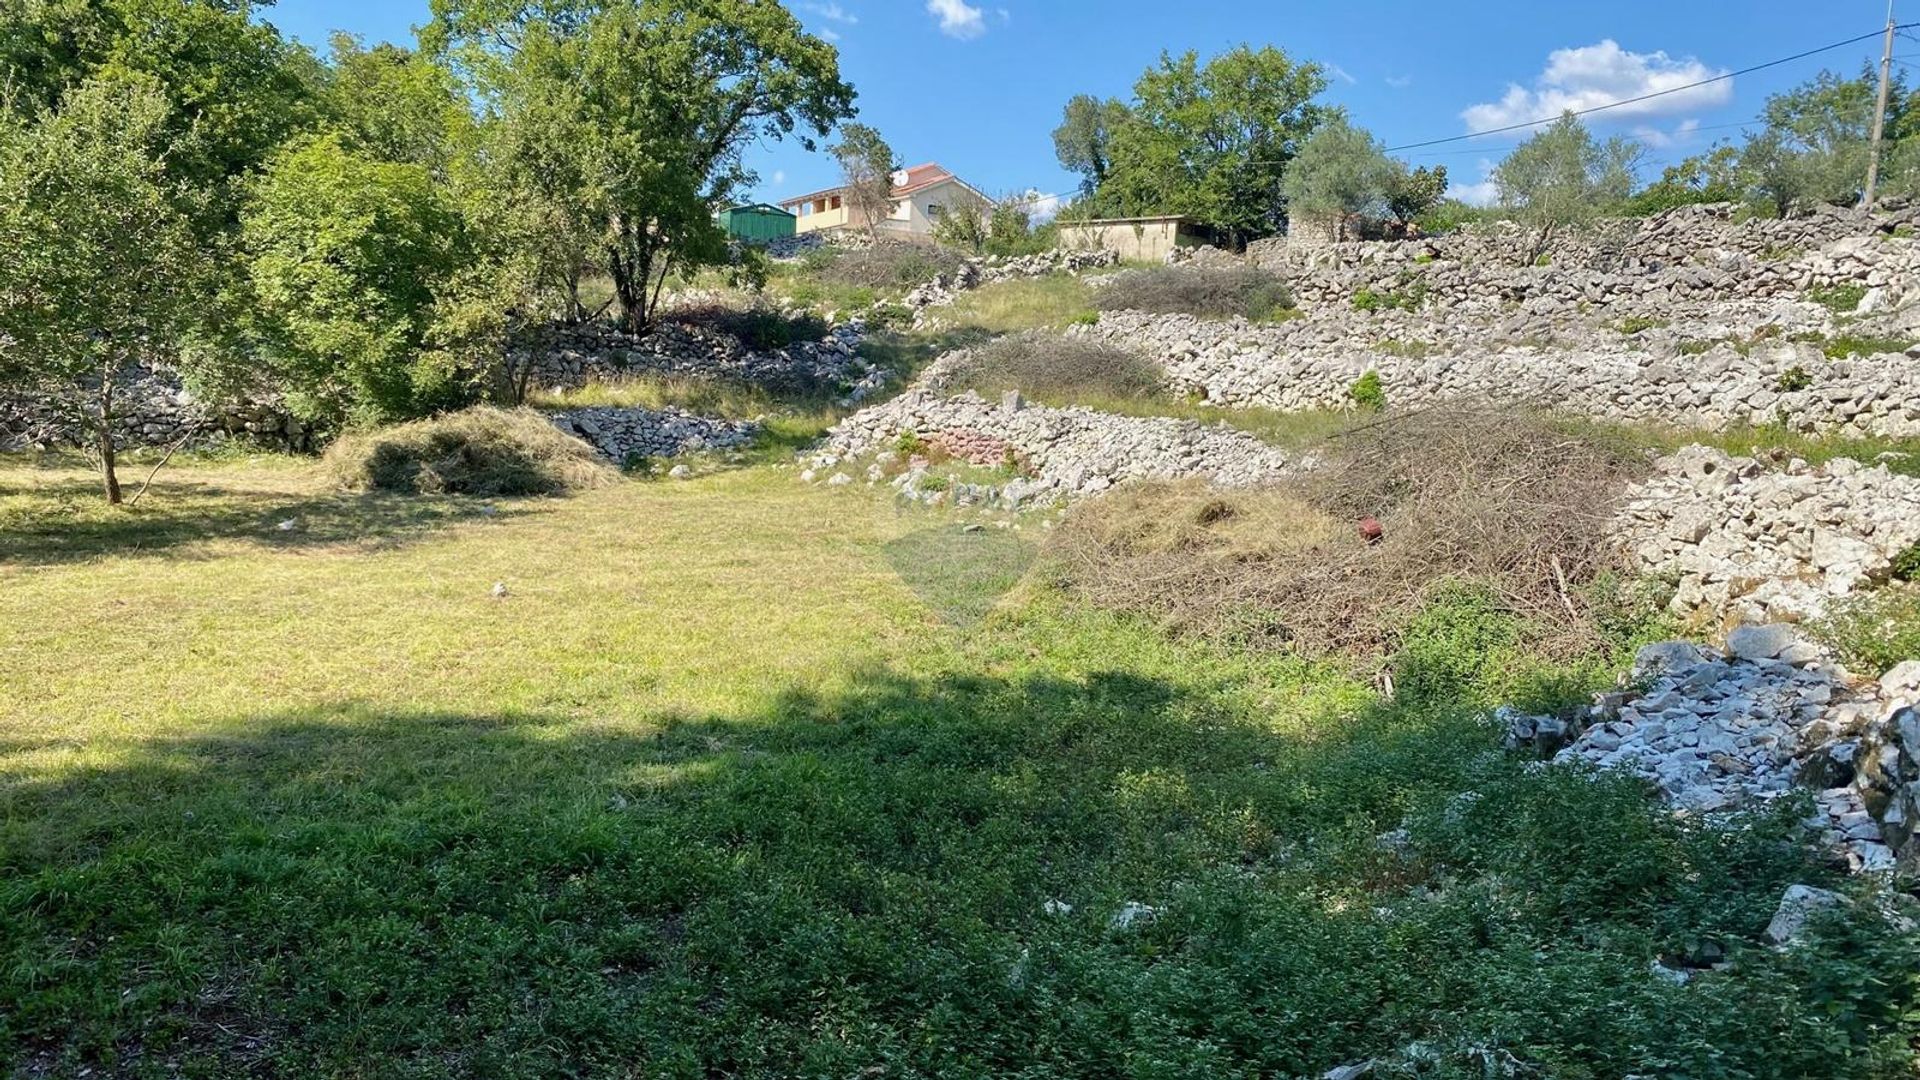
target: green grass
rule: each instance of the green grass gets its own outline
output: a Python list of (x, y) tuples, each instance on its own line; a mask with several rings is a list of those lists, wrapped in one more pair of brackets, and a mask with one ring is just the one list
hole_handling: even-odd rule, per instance
[[(1528, 766), (1496, 750), (1496, 733), (1442, 692), (1385, 704), (1335, 672), (1289, 660), (1180, 645), (1139, 624), (1068, 608), (1031, 575), (1033, 532), (956, 531), (950, 518), (761, 467), (681, 482), (628, 482), (568, 499), (501, 502), (327, 495), (305, 469), (219, 461), (170, 471), (134, 511), (99, 507), (83, 471), (10, 459), (0, 464), (0, 702), (0, 1060), (21, 1076), (275, 1077), (1302, 1076), (1423, 1041), (1464, 1077), (1472, 1046), (1501, 1048), (1542, 1076), (1899, 1076), (1915, 954), (1869, 912), (1832, 927), (1822, 950), (1775, 954), (1759, 937), (1785, 883), (1832, 881), (1792, 843), (1794, 808), (1721, 832), (1671, 817), (1632, 783)], [(1697, 952), (1706, 942), (1734, 960), (1683, 989), (1648, 975), (1653, 957)], [(1422, 631), (1422, 663), (1469, 671), (1446, 657), (1469, 641), (1440, 618)], [(1110, 921), (1129, 902), (1158, 912), (1129, 930)], [(1373, 838), (1405, 824), (1404, 856)]]
[(1868, 464), (1884, 464), (1892, 472), (1920, 477), (1920, 437), (1879, 437), (1859, 438), (1804, 432), (1778, 425), (1736, 426), (1714, 431), (1652, 425), (1628, 425), (1569, 420), (1570, 424), (1617, 439), (1651, 453), (1666, 453), (1692, 443), (1715, 447), (1736, 456), (1756, 456), (1783, 461), (1797, 458), (1816, 465), (1838, 458), (1848, 458)]
[(1093, 288), (1084, 278), (1065, 275), (1050, 275), (1045, 277), (1010, 280), (962, 293), (953, 305), (933, 312), (945, 326), (957, 329), (970, 329), (991, 334), (1001, 334), (1030, 329), (1063, 327), (1093, 311)]

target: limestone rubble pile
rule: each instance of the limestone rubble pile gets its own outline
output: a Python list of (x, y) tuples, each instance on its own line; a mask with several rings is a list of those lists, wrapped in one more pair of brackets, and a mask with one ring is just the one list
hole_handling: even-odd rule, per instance
[(1920, 479), (1840, 458), (1815, 467), (1796, 460), (1773, 469), (1751, 457), (1734, 457), (1715, 449), (1693, 445), (1659, 460), (1652, 475), (1629, 490), (1615, 519), (1614, 532), (1640, 571), (1678, 584), (1671, 608), (1676, 614), (1756, 622), (1799, 621), (1820, 617), (1837, 598), (1888, 580), (1896, 558), (1920, 541)]
[(640, 375), (728, 379), (781, 389), (847, 384), (858, 381), (868, 369), (855, 351), (866, 329), (863, 320), (854, 319), (832, 325), (827, 336), (817, 341), (798, 342), (781, 349), (755, 351), (744, 346), (734, 335), (695, 323), (662, 320), (644, 334), (636, 336), (594, 325), (562, 329), (551, 343), (536, 355), (521, 354), (515, 361), (531, 364), (533, 385), (569, 390), (595, 379), (615, 379)]
[[(977, 464), (1008, 462), (1024, 473), (986, 490), (968, 492), (970, 499), (1016, 507), (1054, 503), (1067, 498), (1095, 495), (1127, 480), (1204, 478), (1225, 487), (1253, 486), (1283, 477), (1297, 463), (1288, 455), (1232, 428), (1169, 418), (1119, 416), (1082, 407), (1060, 408), (1033, 406), (1012, 395), (1000, 402), (989, 402), (970, 391), (952, 397), (928, 385), (918, 385), (902, 395), (846, 418), (830, 432), (823, 449), (809, 460), (809, 471), (817, 475), (864, 454), (891, 449), (907, 435)], [(895, 481), (904, 494), (917, 498), (945, 490), (928, 480), (939, 475), (938, 467), (924, 462)]]
[(1812, 792), (1817, 806), (1810, 823), (1855, 871), (1882, 871), (1920, 858), (1912, 837), (1920, 814), (1920, 720), (1913, 707), (1920, 698), (1920, 662), (1908, 661), (1877, 681), (1855, 679), (1782, 624), (1743, 626), (1729, 635), (1724, 651), (1680, 641), (1648, 646), (1638, 655), (1629, 688), (1606, 694), (1571, 720), (1499, 710), (1511, 746), (1532, 746), (1563, 762), (1581, 762), (1643, 776), (1678, 811), (1699, 815), (1750, 808), (1801, 790)]
[(700, 416), (679, 408), (653, 409), (634, 407), (596, 407), (556, 413), (551, 418), (557, 428), (584, 440), (617, 464), (648, 457), (668, 457), (691, 452), (729, 449), (749, 444), (758, 435), (760, 424), (749, 421), (733, 421)]

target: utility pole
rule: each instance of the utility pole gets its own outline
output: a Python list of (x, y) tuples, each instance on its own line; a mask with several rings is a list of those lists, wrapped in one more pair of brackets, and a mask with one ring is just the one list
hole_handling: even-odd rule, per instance
[(1871, 131), (1870, 156), (1864, 194), (1863, 205), (1871, 206), (1874, 201), (1878, 182), (1885, 117), (1889, 100), (1890, 74), (1896, 26), (1893, 9), (1893, 0), (1889, 0), (1882, 61), (1881, 65), (1876, 108)]

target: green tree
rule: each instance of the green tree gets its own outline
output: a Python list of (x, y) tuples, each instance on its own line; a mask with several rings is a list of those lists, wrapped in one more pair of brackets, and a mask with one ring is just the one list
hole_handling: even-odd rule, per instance
[(1062, 124), (1052, 133), (1057, 159), (1064, 168), (1079, 175), (1082, 195), (1091, 197), (1105, 182), (1111, 163), (1111, 147), (1117, 132), (1131, 117), (1127, 105), (1115, 99), (1102, 99), (1089, 95), (1076, 95), (1065, 105)]
[(1617, 137), (1600, 143), (1580, 120), (1569, 112), (1521, 144), (1492, 173), (1501, 206), (1516, 220), (1533, 230), (1534, 240), (1526, 261), (1533, 262), (1546, 248), (1556, 231), (1580, 226), (1621, 207), (1632, 193), (1633, 170), (1640, 152), (1639, 144)]
[(1388, 212), (1403, 232), (1414, 222), (1440, 205), (1449, 185), (1448, 172), (1444, 165), (1409, 168), (1405, 162), (1394, 160), (1386, 191), (1386, 204)]
[(989, 238), (989, 226), (994, 207), (985, 199), (964, 190), (947, 205), (934, 223), (932, 233), (935, 243), (974, 255), (984, 254)]
[(97, 452), (106, 500), (118, 504), (122, 496), (116, 469), (117, 390), (140, 369), (181, 359), (191, 326), (200, 263), (189, 219), (189, 193), (169, 174), (164, 155), (175, 142), (166, 92), (155, 79), (128, 75), (66, 87), (58, 110), (46, 109), (31, 123), (18, 114), (0, 114), (0, 384), (66, 404)]
[(1325, 72), (1317, 63), (1297, 63), (1276, 47), (1252, 48), (1242, 45), (1201, 64), (1192, 51), (1177, 58), (1166, 55), (1137, 82), (1129, 121), (1113, 129), (1107, 175), (1095, 196), (1102, 211), (1132, 215), (1183, 214), (1220, 231), (1234, 245), (1280, 231), (1285, 222), (1283, 176), (1304, 140), (1333, 112), (1313, 100), (1328, 86)]
[[(1782, 215), (1801, 203), (1851, 204), (1860, 197), (1870, 154), (1871, 122), (1877, 94), (1878, 70), (1868, 69), (1855, 79), (1845, 79), (1829, 70), (1794, 88), (1768, 98), (1763, 112), (1764, 128), (1743, 147), (1738, 163), (1751, 197)], [(1888, 155), (1897, 157), (1903, 144), (1920, 134), (1920, 113), (1901, 73), (1896, 69), (1891, 82), (1885, 140)]]
[(1349, 224), (1359, 218), (1382, 216), (1387, 210), (1387, 194), (1395, 172), (1380, 143), (1369, 132), (1351, 126), (1343, 115), (1330, 118), (1308, 137), (1285, 173), (1283, 184), (1289, 216), (1296, 219), (1306, 217), (1333, 222), (1340, 238), (1345, 239)]
[(243, 234), (262, 333), (277, 378), (294, 413), (316, 424), (375, 423), (411, 417), (460, 400), (471, 374), (454, 370), (423, 348), (438, 294), (471, 259), (457, 210), (423, 165), (376, 161), (347, 149), (338, 135), (326, 135), (296, 143), (277, 156), (253, 186), (243, 222)]
[(1745, 181), (1741, 173), (1738, 148), (1723, 144), (1707, 152), (1689, 157), (1665, 168), (1659, 180), (1633, 196), (1629, 209), (1632, 214), (1646, 216), (1684, 205), (1738, 201), (1745, 197)]
[(350, 149), (377, 160), (426, 166), (439, 181), (447, 182), (472, 152), (478, 136), (476, 119), (452, 73), (420, 53), (384, 42), (369, 48), (352, 35), (337, 33), (331, 38), (331, 53), (321, 99), (329, 126), (339, 132)]
[(807, 149), (853, 111), (853, 90), (840, 79), (835, 48), (809, 34), (782, 5), (751, 0), (572, 0), (539, 4), (508, 0), (435, 0), (426, 42), (447, 54), (474, 79), (476, 95), (493, 101), (504, 125), (538, 124), (544, 130), (534, 141), (548, 174), (540, 186), (552, 211), (570, 217), (569, 233), (591, 237), (611, 278), (625, 327), (643, 331), (669, 274), (725, 262), (729, 248), (711, 210), (734, 199), (754, 178), (742, 163), (745, 150), (756, 141), (795, 135)]
[(138, 73), (156, 79), (170, 106), (166, 120), (174, 147), (165, 161), (171, 173), (212, 195), (199, 226), (203, 236), (230, 226), (236, 209), (232, 183), (264, 162), (283, 141), (316, 120), (315, 83), (320, 68), (306, 48), (284, 40), (272, 26), (254, 18), (257, 6), (245, 0), (13, 0), (0, 6), (0, 81), (15, 108), (27, 114), (59, 105), (67, 94), (98, 74)]
[(850, 222), (864, 226), (870, 236), (877, 237), (880, 223), (892, 214), (895, 202), (893, 176), (898, 167), (894, 152), (877, 130), (866, 124), (850, 123), (841, 127), (841, 140), (829, 149), (841, 170)]

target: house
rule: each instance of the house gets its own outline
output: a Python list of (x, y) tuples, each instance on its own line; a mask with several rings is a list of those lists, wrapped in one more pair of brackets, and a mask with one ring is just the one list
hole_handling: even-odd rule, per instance
[[(897, 171), (892, 175), (894, 206), (889, 216), (875, 223), (880, 231), (908, 238), (930, 237), (935, 221), (952, 207), (989, 202), (987, 197), (935, 162)], [(801, 234), (822, 230), (866, 227), (866, 222), (856, 220), (844, 187), (836, 187), (780, 201), (780, 206), (796, 214), (796, 231)]]
[(777, 206), (763, 203), (732, 206), (718, 214), (718, 223), (732, 237), (746, 242), (763, 244), (776, 239), (793, 236), (796, 232), (796, 218), (794, 214)]
[(1156, 262), (1164, 261), (1169, 252), (1177, 247), (1197, 246), (1207, 242), (1204, 232), (1183, 216), (1155, 216), (1147, 217), (1092, 219), (1060, 223), (1057, 246), (1068, 249), (1117, 251), (1124, 260)]

